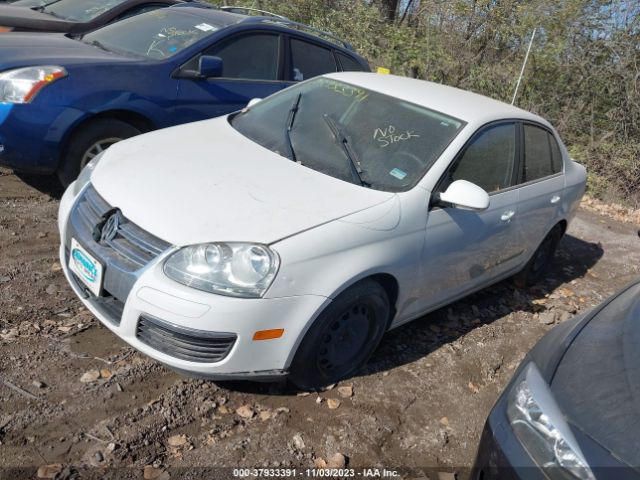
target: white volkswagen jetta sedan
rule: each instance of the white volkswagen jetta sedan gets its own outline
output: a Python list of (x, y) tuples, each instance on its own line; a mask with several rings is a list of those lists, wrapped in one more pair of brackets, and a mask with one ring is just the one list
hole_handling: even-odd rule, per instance
[(60, 208), (61, 259), (69, 283), (87, 307), (104, 325), (135, 348), (174, 369), (216, 379), (236, 378), (265, 379), (288, 375), (303, 389), (328, 384), (353, 374), (365, 363), (386, 331), (514, 274), (518, 285), (528, 285), (539, 277), (573, 215), (585, 188), (585, 169), (571, 160), (553, 126), (538, 116), (476, 94), (413, 79), (362, 73), (339, 73), (301, 83), (228, 116), (162, 130), (117, 143), (94, 159), (65, 193)]

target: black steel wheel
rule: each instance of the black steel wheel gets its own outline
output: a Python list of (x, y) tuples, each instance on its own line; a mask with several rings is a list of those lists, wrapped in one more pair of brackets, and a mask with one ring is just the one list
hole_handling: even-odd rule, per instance
[(513, 277), (515, 285), (520, 288), (525, 288), (533, 285), (540, 281), (546, 268), (552, 259), (563, 234), (563, 228), (559, 223), (548, 233), (534, 253), (532, 257), (522, 270)]
[(388, 325), (390, 308), (387, 294), (378, 282), (368, 279), (354, 285), (340, 294), (318, 317), (305, 336), (294, 358), (290, 371), (290, 378), (301, 389), (312, 389), (331, 384), (354, 374), (362, 367), (377, 347)]

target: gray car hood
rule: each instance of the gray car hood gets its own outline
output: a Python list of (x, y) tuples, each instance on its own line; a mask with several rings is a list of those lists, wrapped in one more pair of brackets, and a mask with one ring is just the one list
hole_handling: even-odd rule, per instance
[(611, 452), (613, 456), (634, 467), (640, 466), (640, 285), (636, 285), (620, 295), (594, 317), (583, 329), (570, 346), (559, 365), (551, 384), (552, 391), (561, 409), (571, 424), (580, 429), (598, 443)]

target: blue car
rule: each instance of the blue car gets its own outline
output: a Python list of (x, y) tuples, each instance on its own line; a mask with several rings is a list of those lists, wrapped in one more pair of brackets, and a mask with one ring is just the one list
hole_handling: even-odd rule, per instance
[(265, 97), (299, 81), (329, 72), (342, 71), (369, 71), (369, 65), (349, 45), (324, 32), (278, 17), (248, 15), (190, 4), (183, 4), (137, 15), (81, 36), (54, 34), (8, 33), (0, 36), (0, 163), (18, 171), (47, 174), (56, 173), (63, 184), (68, 185), (90, 159), (115, 142), (151, 130), (214, 117), (241, 109), (253, 98)]

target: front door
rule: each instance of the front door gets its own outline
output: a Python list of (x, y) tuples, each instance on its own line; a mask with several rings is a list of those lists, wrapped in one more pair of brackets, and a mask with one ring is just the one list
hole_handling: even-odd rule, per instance
[(522, 260), (523, 250), (518, 222), (518, 191), (514, 188), (516, 160), (518, 156), (518, 124), (509, 122), (490, 125), (476, 133), (445, 174), (434, 193), (443, 192), (453, 181), (463, 179), (471, 182), (485, 189), (490, 194), (490, 205), (485, 211), (472, 211), (444, 205), (431, 208), (428, 214), (425, 245), (422, 256), (422, 280), (419, 285), (422, 310), (430, 310), (490, 283), (511, 270)]
[[(278, 34), (255, 32), (239, 35), (222, 41), (204, 51), (203, 54), (220, 57), (223, 62), (223, 72), (221, 77), (211, 78), (180, 78), (178, 89), (176, 115), (183, 122), (194, 121), (223, 115), (241, 109), (253, 98), (264, 98), (286, 87), (288, 83), (281, 80), (282, 76), (281, 60), (282, 38)], [(195, 57), (184, 70), (196, 70), (199, 57)]]

